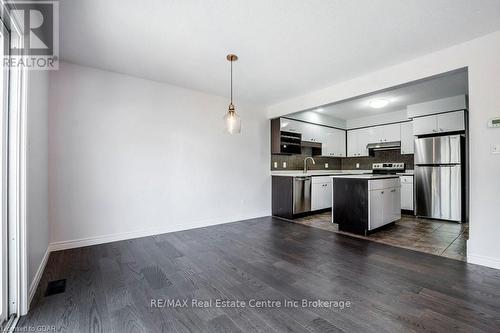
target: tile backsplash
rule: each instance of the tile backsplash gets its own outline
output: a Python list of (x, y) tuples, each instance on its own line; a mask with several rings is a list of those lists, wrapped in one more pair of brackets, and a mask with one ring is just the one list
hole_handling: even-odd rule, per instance
[[(341, 158), (322, 157), (316, 156), (312, 156), (312, 148), (306, 147), (302, 147), (302, 154), (298, 155), (285, 155), (273, 154), (271, 157), (271, 170), (303, 170), (304, 164), (304, 159), (309, 156), (313, 157), (316, 163), (313, 165), (311, 161), (308, 161), (307, 164), (309, 170), (341, 170)], [(274, 162), (277, 162), (277, 168), (274, 167)], [(286, 168), (283, 167), (283, 162), (286, 162)], [(328, 163), (328, 168), (325, 168), (325, 163)]]
[[(414, 170), (414, 155), (401, 155), (399, 150), (385, 150), (383, 151), (375, 151), (374, 156), (364, 157), (337, 158), (312, 156), (317, 163), (314, 165), (308, 160), (308, 169), (313, 170), (356, 170), (356, 164), (359, 163), (359, 170), (372, 170), (372, 163), (389, 162), (405, 162), (406, 170)], [(303, 147), (301, 155), (271, 155), (271, 170), (303, 170), (304, 157), (305, 158), (312, 155), (312, 148)], [(277, 168), (274, 167), (274, 162), (277, 162)], [(283, 162), (286, 162), (286, 168), (283, 167)], [(328, 163), (328, 168), (325, 168), (325, 163)]]
[(414, 170), (414, 154), (401, 155), (399, 150), (384, 150), (382, 151), (375, 151), (374, 156), (364, 157), (358, 157), (342, 158), (341, 165), (342, 170), (352, 170), (356, 169), (356, 163), (359, 163), (359, 169), (364, 170), (372, 170), (372, 163), (392, 162), (401, 163), (405, 163), (406, 170)]

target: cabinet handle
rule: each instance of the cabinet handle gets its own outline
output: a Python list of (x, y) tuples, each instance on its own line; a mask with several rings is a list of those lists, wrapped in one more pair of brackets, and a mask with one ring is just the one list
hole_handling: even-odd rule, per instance
[(384, 194), (384, 191), (381, 191), (381, 194)]
[(391, 192), (395, 192), (397, 190), (394, 189), (392, 190), (391, 191)]

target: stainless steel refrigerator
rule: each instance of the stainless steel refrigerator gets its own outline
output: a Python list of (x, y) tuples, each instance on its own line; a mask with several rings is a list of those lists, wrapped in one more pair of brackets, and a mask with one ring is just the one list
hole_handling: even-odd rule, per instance
[(463, 161), (466, 158), (463, 156), (464, 138), (459, 135), (421, 138), (415, 139), (415, 176), (416, 214), (417, 216), (461, 222), (463, 219), (463, 190), (464, 181), (463, 172), (464, 168)]

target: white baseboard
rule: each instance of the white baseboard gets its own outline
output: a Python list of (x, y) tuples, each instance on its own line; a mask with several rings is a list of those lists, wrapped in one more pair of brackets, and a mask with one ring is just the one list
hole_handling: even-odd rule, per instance
[(28, 302), (28, 310), (39, 284), (41, 278), (46, 266), (50, 253), (50, 248), (48, 247), (44, 255), (35, 275), (33, 280), (30, 285), (29, 289)]
[(467, 262), (492, 268), (499, 269), (500, 269), (500, 259), (487, 256), (477, 255), (468, 253), (467, 256)]
[(155, 228), (139, 230), (128, 232), (110, 234), (106, 235), (89, 237), (64, 241), (53, 242), (49, 244), (49, 248), (50, 252), (63, 250), (106, 243), (137, 238), (144, 237), (185, 230), (222, 224), (269, 216), (269, 212), (263, 212), (265, 213), (256, 214), (256, 216), (235, 216), (227, 218), (219, 218), (195, 221), (166, 226), (161, 228)]

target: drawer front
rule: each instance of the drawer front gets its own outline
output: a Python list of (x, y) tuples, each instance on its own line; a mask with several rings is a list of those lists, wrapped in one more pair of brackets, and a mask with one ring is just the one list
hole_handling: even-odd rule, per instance
[(324, 183), (331, 183), (332, 181), (330, 177), (328, 176), (313, 176), (312, 178), (312, 182), (313, 184)]
[(400, 179), (399, 177), (397, 178), (383, 179), (373, 180), (369, 180), (368, 183), (368, 190), (373, 190), (384, 189), (388, 188), (399, 187), (401, 183), (400, 184)]
[(413, 176), (402, 176), (400, 177), (401, 183), (402, 184), (413, 184)]

